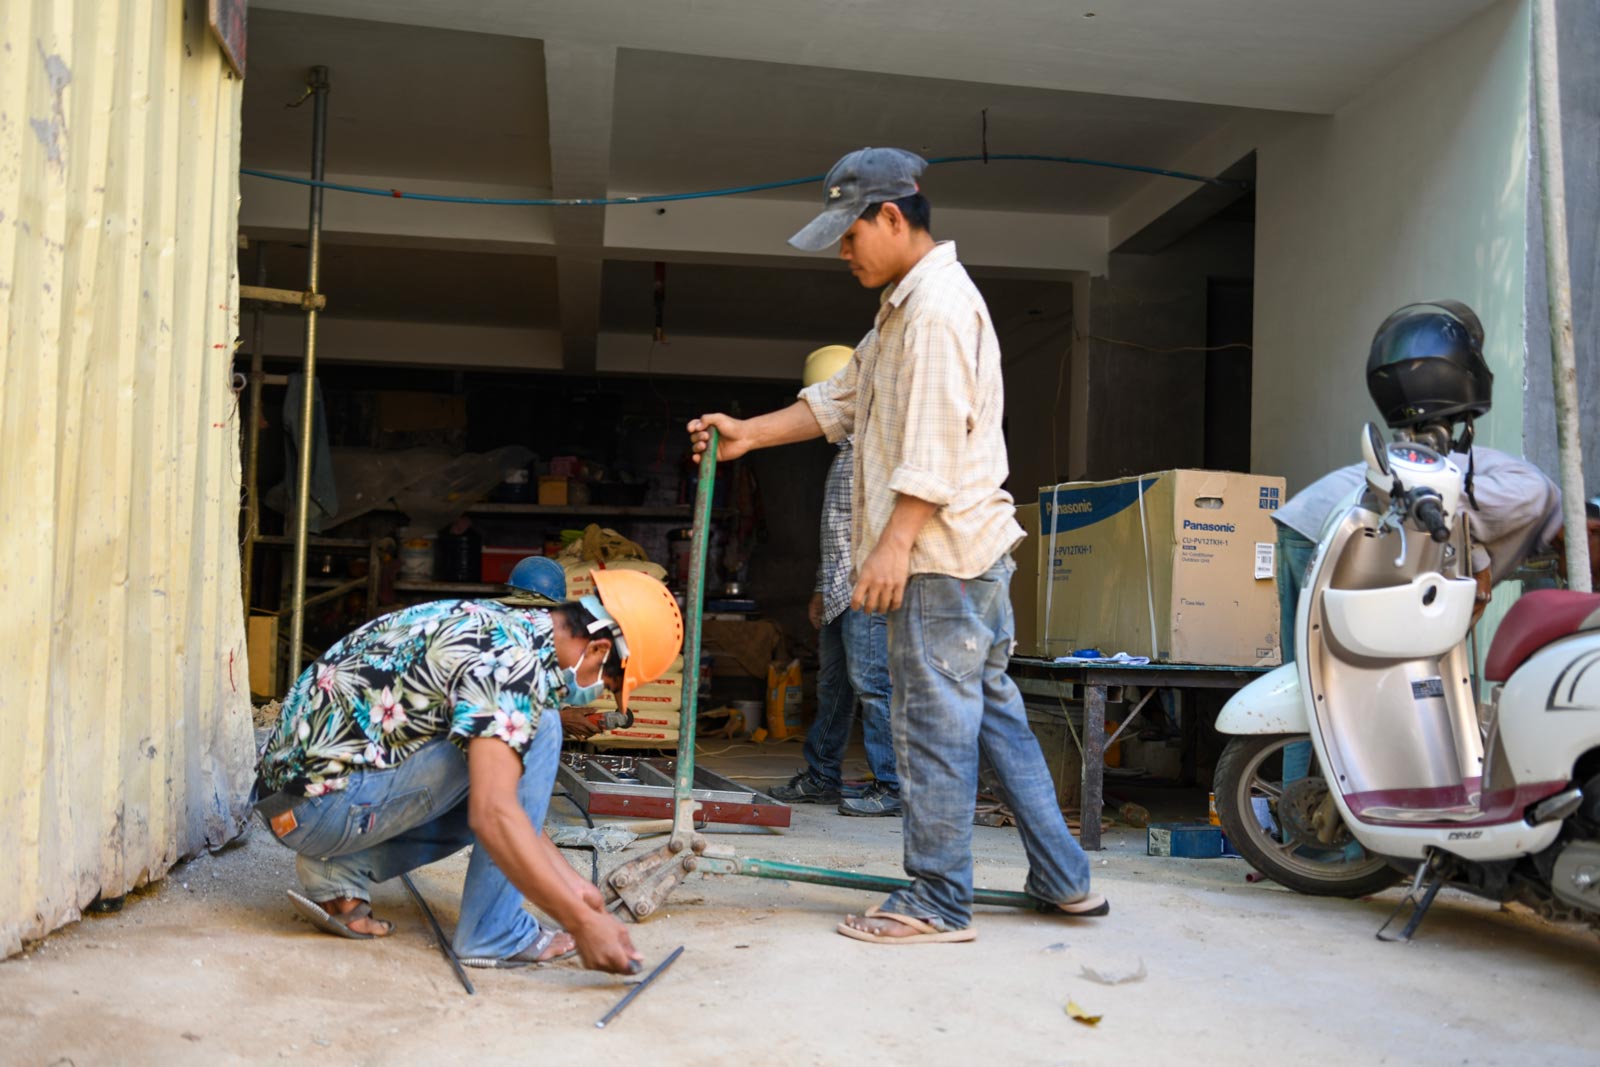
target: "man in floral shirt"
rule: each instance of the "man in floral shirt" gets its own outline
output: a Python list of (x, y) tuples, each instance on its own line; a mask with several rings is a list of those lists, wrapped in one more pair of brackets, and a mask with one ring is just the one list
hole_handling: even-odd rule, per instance
[[(256, 809), (280, 842), (295, 852), (303, 893), (289, 893), (294, 907), (325, 932), (356, 938), (385, 937), (393, 927), (370, 913), (370, 886), (478, 843), (469, 864), (454, 945), (463, 962), (479, 966), (526, 966), (581, 953), (586, 966), (622, 974), (640, 958), (622, 925), (605, 911), (600, 891), (576, 874), (540, 831), (553, 786), (561, 738), (560, 704), (584, 705), (610, 689), (625, 708), (630, 691), (662, 674), (682, 648), (682, 622), (676, 603), (662, 584), (638, 572), (596, 572), (597, 596), (547, 609), (528, 609), (490, 601), (442, 601), (410, 607), (368, 623), (334, 645), (297, 679), (259, 763)], [(564, 931), (544, 929), (522, 905), (524, 897), (560, 923)]]

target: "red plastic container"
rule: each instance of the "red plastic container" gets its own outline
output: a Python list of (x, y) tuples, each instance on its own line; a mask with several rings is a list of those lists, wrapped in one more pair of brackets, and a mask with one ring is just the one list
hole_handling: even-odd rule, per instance
[(508, 581), (511, 572), (517, 563), (530, 556), (540, 556), (545, 554), (544, 546), (526, 546), (510, 547), (485, 545), (481, 551), (481, 581), (488, 583), (504, 583)]

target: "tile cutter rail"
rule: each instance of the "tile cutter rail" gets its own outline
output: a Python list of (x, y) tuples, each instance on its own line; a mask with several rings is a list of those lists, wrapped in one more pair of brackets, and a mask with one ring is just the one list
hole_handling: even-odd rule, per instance
[[(907, 879), (739, 856), (731, 845), (712, 845), (694, 825), (703, 803), (696, 796), (697, 774), (695, 766), (695, 745), (707, 548), (710, 529), (712, 493), (716, 474), (718, 435), (713, 429), (707, 450), (701, 457), (691, 541), (691, 564), (685, 624), (683, 705), (677, 759), (670, 762), (672, 779), (671, 811), (674, 827), (666, 845), (613, 869), (602, 886), (610, 909), (637, 922), (654, 914), (690, 873), (733, 875), (837, 886), (872, 892), (890, 892), (910, 885)], [(976, 889), (975, 903), (1038, 910), (1040, 902), (1022, 892)], [(626, 814), (670, 814), (630, 808)]]
[[(558, 768), (558, 783), (588, 815), (658, 819), (673, 818), (676, 760), (669, 758), (563, 753)], [(768, 795), (738, 783), (703, 767), (694, 769), (695, 798), (700, 804), (700, 822), (786, 827), (791, 823), (791, 808)]]

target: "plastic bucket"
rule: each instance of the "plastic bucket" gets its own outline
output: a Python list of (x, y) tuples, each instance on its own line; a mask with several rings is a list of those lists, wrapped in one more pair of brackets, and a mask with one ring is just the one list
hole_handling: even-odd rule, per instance
[(434, 563), (434, 542), (430, 534), (424, 531), (408, 528), (401, 531), (398, 540), (398, 573), (400, 578), (425, 580), (432, 578)]

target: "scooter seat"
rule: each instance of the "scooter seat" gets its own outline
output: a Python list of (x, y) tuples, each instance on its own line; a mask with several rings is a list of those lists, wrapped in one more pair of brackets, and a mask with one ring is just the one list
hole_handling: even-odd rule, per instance
[(1583, 593), (1565, 590), (1540, 590), (1525, 594), (1514, 604), (1501, 623), (1492, 642), (1485, 665), (1484, 675), (1488, 681), (1503, 682), (1535, 652), (1554, 641), (1583, 631), (1600, 629), (1600, 593)]

